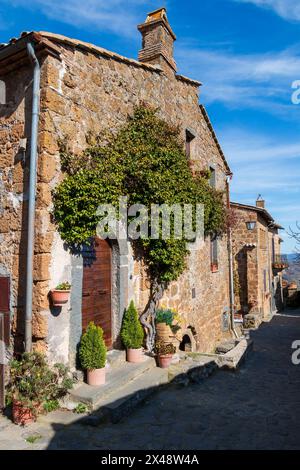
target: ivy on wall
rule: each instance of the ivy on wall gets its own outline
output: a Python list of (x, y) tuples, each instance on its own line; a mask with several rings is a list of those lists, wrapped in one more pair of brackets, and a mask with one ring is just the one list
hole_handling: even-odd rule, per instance
[[(115, 135), (106, 133), (94, 140), (90, 138), (87, 149), (80, 155), (74, 155), (68, 151), (67, 143), (61, 144), (61, 160), (62, 168), (66, 175), (64, 179), (56, 188), (53, 194), (54, 208), (53, 215), (62, 239), (71, 245), (79, 246), (89, 241), (96, 233), (96, 227), (99, 220), (96, 214), (99, 204), (111, 203), (118, 208), (120, 196), (128, 196), (128, 205), (142, 204), (150, 209), (151, 204), (194, 204), (204, 204), (204, 227), (206, 235), (213, 233), (221, 234), (226, 228), (226, 213), (223, 194), (210, 187), (208, 174), (203, 172), (197, 176), (193, 175), (187, 160), (179, 129), (171, 126), (157, 115), (157, 111), (144, 107), (137, 107), (133, 115)], [(167, 240), (141, 239), (136, 243), (148, 268), (152, 284), (153, 301), (144, 316), (154, 312), (154, 306), (162, 292), (161, 286), (177, 279), (184, 270), (188, 252), (186, 240), (179, 240), (174, 238)], [(151, 324), (145, 323), (151, 331)]]
[[(158, 117), (155, 110), (138, 106), (132, 116), (116, 135), (102, 135), (93, 142), (89, 141), (89, 147), (80, 155), (75, 156), (68, 152), (66, 145), (62, 147), (61, 158), (62, 168), (66, 173), (64, 180), (58, 185), (53, 194), (54, 206), (54, 218), (63, 240), (72, 245), (79, 245), (85, 243), (94, 236), (98, 219), (96, 213), (98, 205), (102, 203), (111, 203), (117, 207), (120, 196), (128, 195), (128, 205), (143, 204), (150, 209), (151, 204), (189, 204), (203, 203), (205, 208), (204, 233), (221, 233), (225, 227), (226, 212), (223, 201), (223, 194), (210, 187), (207, 176), (193, 176), (190, 170), (178, 129), (173, 127)], [(168, 282), (176, 279), (184, 271), (187, 252), (186, 240), (157, 240), (147, 239), (141, 241), (144, 257), (152, 276), (160, 282)]]

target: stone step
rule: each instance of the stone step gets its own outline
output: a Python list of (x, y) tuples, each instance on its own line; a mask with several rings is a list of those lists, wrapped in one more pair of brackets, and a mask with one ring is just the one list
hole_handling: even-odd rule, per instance
[(188, 384), (190, 381), (195, 382), (199, 382), (213, 374), (218, 368), (218, 366), (215, 360), (211, 358), (195, 353), (191, 353), (182, 358), (180, 362), (176, 364), (171, 365), (168, 369), (168, 377), (170, 382)]
[(125, 362), (116, 367), (111, 367), (107, 369), (106, 378), (106, 383), (104, 386), (94, 387), (88, 385), (84, 383), (80, 384), (72, 390), (70, 391), (69, 400), (74, 403), (84, 403), (91, 407), (91, 409), (96, 409), (99, 403), (104, 399), (123, 387), (143, 374), (148, 370), (156, 368), (156, 363), (154, 358), (145, 356), (145, 360), (142, 363), (136, 364)]
[[(168, 384), (168, 373), (166, 369), (154, 368), (147, 371), (120, 389), (116, 389), (113, 393), (99, 401), (97, 405), (97, 410), (91, 417), (91, 419), (101, 422), (107, 420), (113, 423), (116, 423), (126, 416), (127, 416), (135, 409), (137, 405), (143, 402), (147, 398), (157, 391), (160, 386)], [(89, 417), (85, 418), (88, 422)]]
[(107, 352), (107, 363), (108, 363), (110, 367), (117, 367), (125, 363), (126, 361), (126, 351), (124, 350), (111, 350)]

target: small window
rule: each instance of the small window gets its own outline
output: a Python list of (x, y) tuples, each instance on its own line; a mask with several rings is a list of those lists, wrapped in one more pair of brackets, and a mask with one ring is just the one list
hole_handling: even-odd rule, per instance
[(210, 245), (210, 249), (211, 267), (211, 271), (213, 272), (217, 272), (219, 267), (218, 264), (218, 239), (216, 235), (212, 235), (214, 236), (211, 236)]
[(0, 80), (0, 105), (5, 105), (6, 103), (6, 86), (4, 81)]
[(187, 159), (190, 159), (191, 155), (191, 144), (195, 137), (195, 133), (189, 129), (186, 129), (186, 141), (185, 139), (186, 153)]
[(209, 181), (211, 187), (214, 188), (216, 187), (216, 171), (214, 167), (209, 167), (209, 172), (210, 176)]

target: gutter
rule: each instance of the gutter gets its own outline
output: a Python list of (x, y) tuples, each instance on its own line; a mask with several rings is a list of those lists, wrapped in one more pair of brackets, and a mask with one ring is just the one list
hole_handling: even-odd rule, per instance
[[(230, 300), (230, 309), (231, 325), (231, 329), (233, 332), (235, 337), (238, 338), (239, 336), (235, 329), (234, 315), (235, 311), (234, 307), (235, 303), (234, 284), (234, 274), (233, 263), (232, 240), (232, 231), (231, 227), (228, 227), (228, 248), (229, 264), (229, 268)], [(230, 193), (229, 186), (231, 177), (229, 175), (226, 180), (227, 200), (227, 206), (230, 211)]]
[(37, 167), (37, 153), (38, 131), (39, 116), (40, 94), (40, 65), (35, 53), (34, 47), (32, 43), (27, 43), (27, 51), (33, 66), (33, 82), (31, 128), (30, 153), (29, 193), (28, 206), (28, 230), (27, 249), (26, 272), (26, 295), (25, 318), (25, 351), (29, 353), (32, 349), (32, 311), (33, 289), (33, 268), (34, 246), (35, 212), (36, 199)]

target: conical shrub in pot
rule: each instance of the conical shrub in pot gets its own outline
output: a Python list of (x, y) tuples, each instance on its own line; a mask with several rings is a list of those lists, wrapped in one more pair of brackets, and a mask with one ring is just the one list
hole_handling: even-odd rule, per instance
[(87, 370), (87, 384), (94, 386), (99, 386), (105, 384), (105, 370), (107, 349), (103, 337), (103, 331), (101, 327), (95, 325), (94, 322), (90, 322), (85, 333), (83, 335), (81, 341), (79, 352), (79, 357), (83, 368)]
[(143, 360), (142, 347), (144, 339), (144, 331), (139, 319), (137, 310), (132, 300), (128, 308), (125, 312), (122, 325), (121, 334), (121, 338), (123, 343), (127, 350), (127, 361), (135, 363), (141, 362)]

